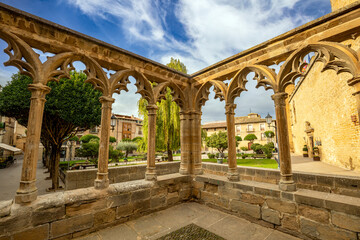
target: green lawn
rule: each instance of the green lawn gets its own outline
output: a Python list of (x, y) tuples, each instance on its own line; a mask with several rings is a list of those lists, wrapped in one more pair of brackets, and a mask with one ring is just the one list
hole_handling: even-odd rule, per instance
[[(277, 169), (278, 167), (278, 166), (277, 162), (273, 159), (237, 159), (237, 165), (242, 166), (255, 167), (266, 168)], [(203, 162), (210, 162), (217, 163), (217, 159), (202, 159)], [(224, 163), (227, 163), (227, 161), (228, 160), (224, 159)]]

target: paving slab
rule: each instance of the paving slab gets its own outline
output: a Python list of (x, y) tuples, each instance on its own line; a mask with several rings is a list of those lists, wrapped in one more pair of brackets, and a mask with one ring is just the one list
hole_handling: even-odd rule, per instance
[(228, 214), (198, 203), (191, 202), (177, 205), (169, 208), (113, 227), (107, 228), (77, 239), (80, 240), (155, 240), (190, 224), (194, 224), (223, 238), (230, 240), (284, 240), (295, 240), (300, 239), (295, 237), (278, 231), (273, 229), (264, 227), (246, 220), (242, 218)]

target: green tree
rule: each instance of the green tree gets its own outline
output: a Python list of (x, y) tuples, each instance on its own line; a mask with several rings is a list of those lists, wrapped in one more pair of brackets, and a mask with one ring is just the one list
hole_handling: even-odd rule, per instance
[(264, 133), (267, 138), (273, 138), (275, 135), (276, 134), (272, 131), (265, 131)]
[[(60, 79), (59, 82), (51, 82), (47, 85), (51, 88), (51, 91), (46, 97), (41, 135), (41, 140), (47, 150), (50, 151), (50, 171), (52, 179), (52, 189), (56, 190), (59, 186), (59, 168), (60, 152), (63, 142), (75, 135), (79, 130), (83, 131), (95, 125), (100, 125), (101, 109), (101, 105), (99, 99), (102, 93), (94, 89), (90, 84), (85, 84), (86, 75), (83, 73), (71, 72), (71, 79)], [(0, 114), (17, 119), (19, 123), (27, 127), (31, 93), (28, 90), (28, 84), (33, 83), (30, 77), (18, 74), (14, 74), (11, 81), (5, 86), (0, 94)]]
[(116, 138), (111, 136), (110, 135), (109, 142), (111, 143), (115, 143), (116, 142)]
[(223, 153), (228, 147), (227, 133), (225, 132), (220, 131), (220, 132), (212, 134), (211, 136), (206, 139), (206, 146), (208, 147), (215, 148), (221, 153)]
[(237, 142), (242, 141), (242, 140), (241, 136), (235, 136), (235, 138)]
[(95, 159), (98, 157), (99, 147), (99, 139), (97, 138), (93, 138), (88, 142), (84, 142), (82, 143), (80, 148), (77, 151), (77, 155), (81, 157), (85, 157), (89, 160), (90, 159)]
[[(173, 100), (170, 87), (167, 90), (164, 100), (157, 104), (158, 106), (156, 124), (156, 151), (167, 151), (168, 155), (168, 160), (173, 162), (173, 156), (172, 152), (178, 150), (180, 147), (180, 110), (176, 103)], [(148, 119), (146, 107), (148, 103), (145, 99), (140, 99), (138, 103), (139, 109), (139, 115), (144, 118), (143, 125), (143, 132), (144, 136), (143, 140), (139, 142), (139, 150), (146, 151), (147, 147), (148, 129)], [(179, 59), (175, 59), (171, 58), (170, 62), (167, 66), (181, 72), (187, 73), (186, 67)]]
[(98, 139), (99, 141), (99, 137), (95, 135), (89, 134), (82, 136), (80, 139), (81, 142), (84, 143), (89, 143), (90, 141), (90, 140), (94, 139)]
[(257, 139), (256, 135), (254, 134), (249, 134), (245, 136), (244, 140), (249, 141), (252, 143), (253, 141)]
[(118, 150), (125, 151), (125, 158), (127, 158), (129, 153), (138, 149), (137, 143), (136, 142), (122, 141), (120, 142), (119, 143), (117, 147)]

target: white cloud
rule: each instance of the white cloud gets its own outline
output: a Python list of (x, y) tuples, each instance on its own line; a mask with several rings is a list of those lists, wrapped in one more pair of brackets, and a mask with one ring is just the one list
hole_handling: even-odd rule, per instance
[[(203, 68), (294, 28), (313, 19), (313, 17), (305, 16), (295, 10), (295, 5), (301, 0), (268, 0), (264, 1), (256, 0), (243, 0), (239, 1), (227, 0), (180, 0), (175, 6), (175, 14), (185, 31), (182, 38), (176, 39), (172, 34), (166, 21), (168, 10), (173, 7), (171, 0), (157, 0), (153, 1), (147, 0), (132, 1), (120, 0), (67, 0), (68, 3), (76, 6), (83, 12), (93, 17), (99, 17), (121, 25), (123, 33), (127, 35), (128, 39), (135, 44), (145, 43), (149, 49), (147, 56), (164, 64), (168, 63), (171, 57), (179, 58), (187, 67), (189, 73), (196, 72)], [(262, 90), (254, 90), (254, 84), (248, 84), (248, 92), (242, 94), (241, 98), (237, 99), (238, 108), (235, 113), (242, 115), (247, 114), (250, 108), (262, 114), (269, 112), (273, 114), (273, 103), (270, 97), (271, 92)], [(224, 119), (223, 106), (210, 100), (204, 109), (203, 120), (211, 121), (217, 119), (219, 115)], [(313, 1), (304, 1), (300, 8), (304, 8), (310, 4), (322, 3), (329, 0), (315, 0)], [(126, 111), (126, 106), (118, 107), (119, 111)], [(288, 10), (293, 10), (291, 16)], [(211, 111), (206, 110), (211, 105)]]

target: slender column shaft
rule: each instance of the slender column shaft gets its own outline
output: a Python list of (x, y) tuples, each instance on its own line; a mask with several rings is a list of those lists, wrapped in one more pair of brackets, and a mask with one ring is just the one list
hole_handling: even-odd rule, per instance
[(286, 105), (286, 99), (288, 95), (287, 93), (277, 93), (271, 96), (274, 101), (275, 105), (275, 109), (277, 125), (278, 145), (279, 149), (280, 165), (280, 171), (281, 177), (279, 185), (280, 189), (286, 191), (296, 191), (296, 186), (293, 180), (293, 176), (291, 167), (291, 163), (290, 148), (287, 122)]
[(190, 173), (190, 155), (191, 139), (190, 135), (191, 131), (191, 126), (189, 126), (189, 114), (181, 110), (180, 115), (180, 136), (181, 152), (181, 156), (180, 171), (179, 169), (180, 174), (185, 175), (191, 174)]
[(355, 78), (350, 80), (349, 79), (348, 84), (353, 87), (354, 87), (355, 91), (354, 90), (353, 96), (355, 96), (356, 100), (356, 105), (358, 112), (358, 121), (360, 121), (360, 78)]
[(147, 106), (148, 114), (148, 135), (147, 156), (147, 167), (145, 177), (146, 180), (155, 180), (157, 179), (155, 166), (155, 161), (156, 141), (155, 142), (156, 134), (156, 116), (158, 107), (154, 104)]
[(226, 110), (227, 131), (228, 143), (228, 171), (227, 176), (230, 181), (238, 181), (239, 179), (239, 175), (237, 170), (236, 151), (235, 127), (235, 116), (234, 118), (235, 112), (236, 104), (226, 104), (225, 108)]
[(197, 175), (199, 175), (203, 173), (202, 167), (201, 148), (201, 112), (195, 111), (191, 113), (192, 125), (191, 131), (192, 133), (192, 150), (191, 154), (192, 158), (192, 169), (191, 173)]
[(31, 98), (29, 114), (27, 130), (27, 135), (21, 178), (20, 185), (17, 191), (15, 198), (15, 203), (25, 203), (33, 201), (37, 198), (36, 177), (36, 170), (39, 152), (39, 147), (43, 116), (44, 106), (46, 101), (45, 97), (47, 93), (49, 93), (51, 89), (43, 84), (38, 83), (36, 84), (29, 84), (29, 89), (31, 92)]
[(98, 164), (98, 168), (97, 177), (95, 181), (95, 189), (101, 189), (109, 187), (108, 170), (109, 147), (110, 127), (111, 117), (112, 105), (114, 102), (114, 98), (108, 97), (103, 96), (99, 98), (102, 105), (101, 121), (100, 138), (99, 147)]

